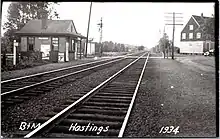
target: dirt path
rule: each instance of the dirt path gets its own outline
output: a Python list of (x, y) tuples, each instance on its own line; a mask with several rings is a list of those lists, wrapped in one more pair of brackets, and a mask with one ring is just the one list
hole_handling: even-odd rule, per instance
[[(132, 112), (124, 137), (215, 137), (216, 133), (216, 103), (215, 70), (211, 72), (203, 71), (198, 68), (193, 67), (177, 61), (169, 59), (154, 59), (150, 59), (145, 72), (141, 87), (138, 93), (135, 101), (135, 105)], [(175, 135), (173, 132), (168, 134), (159, 133), (162, 127), (163, 126), (174, 126), (175, 128), (179, 126), (179, 132)]]

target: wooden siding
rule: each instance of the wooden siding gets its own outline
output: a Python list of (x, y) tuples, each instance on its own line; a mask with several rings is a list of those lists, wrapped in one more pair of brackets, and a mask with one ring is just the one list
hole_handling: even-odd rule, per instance
[[(203, 35), (200, 29), (199, 28), (198, 24), (197, 24), (193, 18), (192, 16), (181, 32), (180, 36), (181, 38), (180, 40), (183, 41), (203, 41), (202, 36)], [(199, 39), (195, 38), (197, 37), (197, 33), (200, 32), (201, 34), (201, 38)], [(186, 33), (186, 39), (182, 39), (182, 35), (182, 33)], [(193, 33), (193, 39), (189, 39), (189, 33)], [(188, 26), (193, 25), (193, 30), (190, 30), (190, 27)]]
[[(65, 53), (66, 49), (65, 46), (66, 48), (66, 42), (70, 43), (69, 44), (69, 60), (73, 60), (78, 58), (76, 56), (77, 52), (79, 52), (80, 45), (81, 43), (82, 47), (81, 49), (83, 49), (85, 47), (85, 43), (75, 40), (75, 43), (72, 45), (75, 47), (74, 50), (71, 50), (71, 40), (76, 38), (68, 37), (64, 37), (65, 36), (61, 37), (57, 37), (59, 38), (59, 53)], [(41, 51), (41, 45), (43, 44), (47, 45), (51, 45), (51, 41), (52, 37), (55, 37), (53, 36), (34, 36), (35, 39), (34, 44), (34, 51)], [(27, 52), (27, 36), (22, 36), (21, 39), (21, 51), (23, 52)], [(46, 37), (49, 39), (47, 40), (43, 40), (38, 38), (40, 37)], [(76, 48), (77, 47), (79, 48)]]
[(73, 22), (70, 23), (72, 24), (69, 24), (67, 31), (67, 32), (71, 32), (71, 26), (72, 28), (72, 32), (75, 33), (76, 33), (76, 30), (73, 24)]
[(21, 37), (21, 43), (20, 47), (21, 49), (20, 48), (21, 52), (26, 52), (27, 50), (27, 37), (23, 36), (25, 37)]
[(195, 53), (200, 54), (198, 53), (202, 54), (203, 52), (204, 42), (202, 41), (187, 41), (185, 42), (181, 42), (180, 45), (180, 53)]

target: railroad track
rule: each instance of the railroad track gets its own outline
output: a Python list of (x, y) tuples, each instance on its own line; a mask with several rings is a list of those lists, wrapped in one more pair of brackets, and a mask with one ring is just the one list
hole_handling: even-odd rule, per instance
[(88, 92), (81, 93), (74, 98), (71, 98), (58, 108), (54, 109), (54, 111), (49, 113), (43, 117), (40, 117), (34, 122), (42, 124), (40, 126), (32, 131), (25, 131), (17, 133), (15, 136), (28, 138), (33, 137), (77, 137), (94, 136), (92, 137), (101, 136), (118, 137), (122, 137), (134, 102), (139, 87), (146, 67), (149, 55), (148, 53), (147, 58), (142, 58), (145, 54), (133, 61), (125, 67), (93, 89)]
[(121, 58), (116, 58), (107, 60), (103, 60), (98, 62), (93, 62), (88, 64), (84, 64), (60, 69), (41, 73), (23, 77), (4, 81), (1, 82), (1, 96), (2, 100), (1, 102), (2, 108), (4, 108), (12, 105), (15, 104), (23, 102), (31, 97), (40, 95), (41, 94), (51, 90), (60, 86), (65, 83), (67, 82), (65, 81), (67, 77), (73, 77), (71, 80), (73, 81), (83, 77), (102, 68), (105, 68), (114, 64), (122, 60), (125, 60), (125, 56)]
[[(74, 77), (70, 80), (72, 81), (76, 80), (96, 71), (100, 69), (102, 69), (112, 65), (120, 61), (125, 60), (127, 56), (123, 56), (125, 57), (119, 57), (106, 60), (103, 60), (84, 64), (78, 65), (73, 66), (59, 69), (40, 73), (8, 80), (2, 81), (1, 84), (1, 99), (2, 97), (1, 106), (2, 108), (6, 108), (12, 105), (24, 102), (26, 100), (30, 99), (31, 97), (41, 95), (41, 94), (51, 90), (60, 86), (64, 84), (69, 81), (66, 77)], [(139, 54), (135, 54), (133, 55), (137, 55)]]

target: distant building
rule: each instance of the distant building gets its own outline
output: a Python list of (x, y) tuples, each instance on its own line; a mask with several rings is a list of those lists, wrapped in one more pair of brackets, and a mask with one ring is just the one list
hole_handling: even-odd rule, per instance
[(156, 53), (156, 45), (154, 48), (153, 46), (150, 50), (152, 53)]
[(207, 51), (211, 49), (214, 49), (214, 40), (207, 40), (202, 37), (203, 35), (203, 34), (200, 28), (201, 25), (204, 24), (204, 19), (206, 19), (210, 18), (214, 20), (214, 18), (210, 17), (204, 17), (202, 13), (201, 16), (192, 15), (188, 22), (185, 26), (181, 32), (180, 52), (181, 53), (199, 54), (203, 54), (202, 53)]
[(83, 36), (77, 32), (74, 24), (72, 20), (50, 20), (46, 18), (35, 20), (30, 20), (22, 29), (15, 33), (21, 37), (19, 52), (24, 53), (26, 52), (27, 54), (36, 52), (37, 51), (42, 53), (42, 58), (49, 59), (54, 62), (63, 61), (67, 61), (76, 59), (80, 56), (77, 55), (79, 51), (79, 49), (83, 46), (82, 43), (82, 39), (86, 39), (87, 38)]
[(94, 42), (91, 40), (88, 41), (87, 51), (87, 55), (94, 55), (95, 53), (95, 43), (97, 42)]

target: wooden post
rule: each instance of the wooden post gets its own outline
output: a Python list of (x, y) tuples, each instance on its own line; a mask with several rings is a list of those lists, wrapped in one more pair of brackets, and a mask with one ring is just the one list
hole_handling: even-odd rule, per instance
[(17, 54), (17, 50), (16, 50), (18, 45), (18, 41), (17, 43), (15, 39), (13, 45), (13, 65), (16, 65)]
[(82, 45), (81, 40), (79, 40), (80, 50), (80, 60), (81, 58), (81, 50), (82, 52), (81, 48), (82, 50)]
[(65, 62), (69, 61), (69, 42), (66, 42), (66, 46), (65, 55)]
[(88, 21), (87, 34), (86, 42), (85, 51), (85, 57), (87, 57), (87, 53), (88, 41), (89, 29), (90, 23), (91, 11), (92, 7), (92, 3), (91, 1), (90, 8), (89, 17)]
[(175, 13), (173, 11), (173, 28), (172, 41), (172, 59), (174, 59), (174, 40), (175, 26)]
[(78, 59), (78, 48), (77, 50), (78, 46), (78, 40), (75, 40), (75, 60)]

